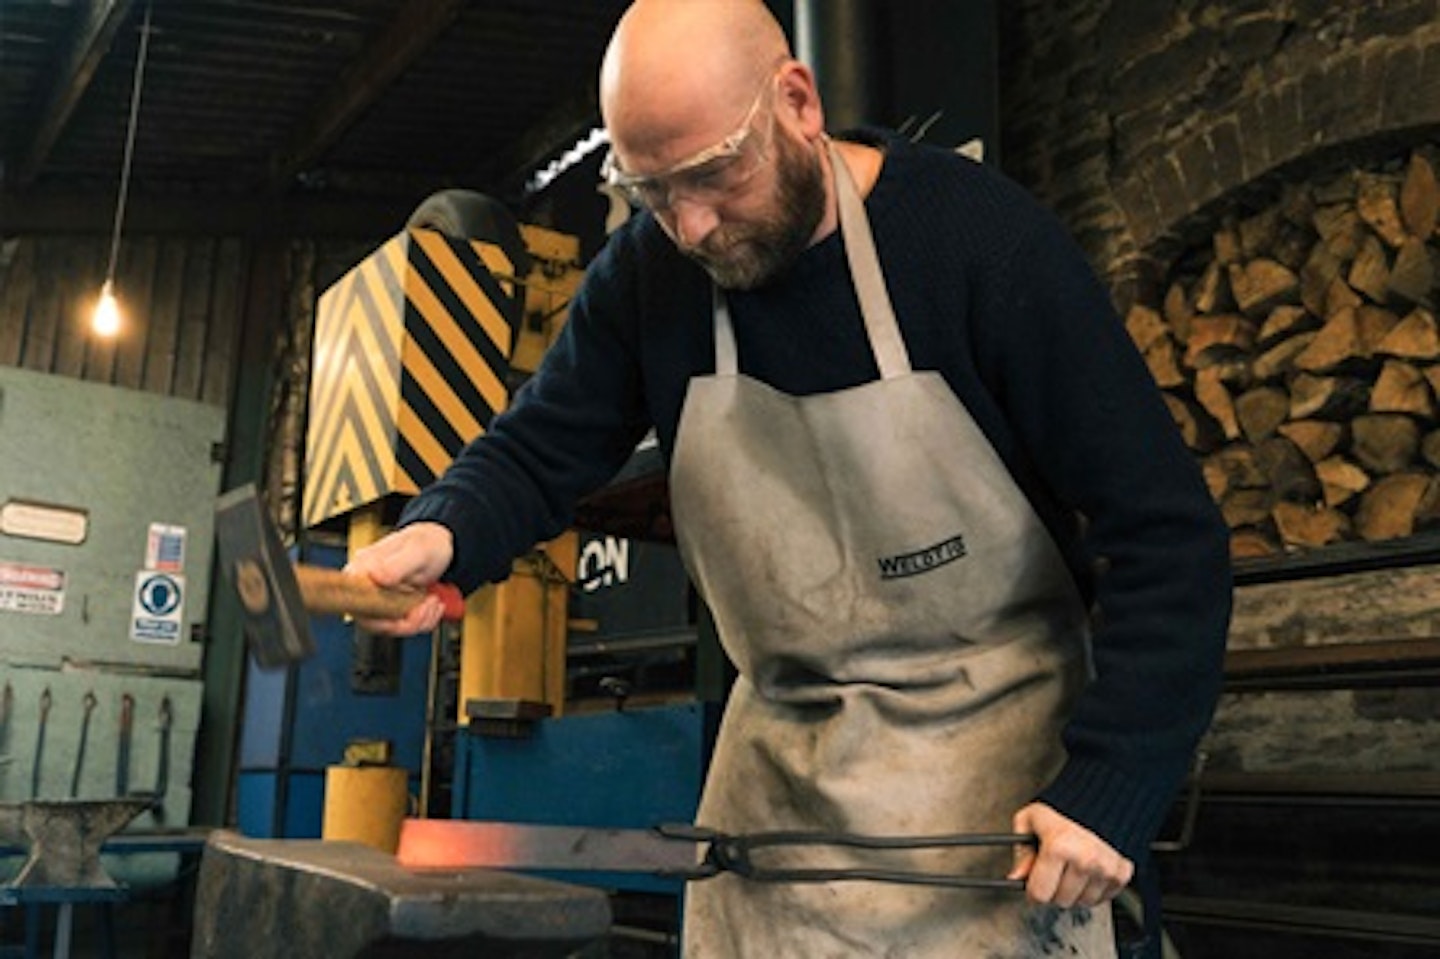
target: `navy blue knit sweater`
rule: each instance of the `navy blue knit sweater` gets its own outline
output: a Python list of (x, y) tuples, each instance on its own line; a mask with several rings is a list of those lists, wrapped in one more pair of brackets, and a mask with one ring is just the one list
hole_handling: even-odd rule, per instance
[[(1158, 829), (1217, 697), (1230, 605), (1228, 535), (1142, 363), (1095, 277), (1060, 225), (1026, 194), (993, 170), (941, 150), (885, 136), (885, 163), (866, 204), (888, 287), (914, 367), (941, 373), (1003, 458), (1062, 548), (1083, 591), (1098, 607), (1094, 647), (1096, 675), (1064, 732), (1070, 762), (1039, 797), (1090, 828), (1137, 862)], [(564, 331), (540, 370), (486, 435), (465, 450), (443, 477), (410, 504), (401, 521), (437, 520), (454, 530), (457, 555), (449, 577), (467, 590), (508, 575), (511, 558), (566, 528), (576, 500), (608, 481), (652, 424), (668, 458), (689, 378), (714, 372), (710, 285), (705, 273), (678, 253), (650, 216), (642, 214), (619, 230), (592, 264)], [(777, 283), (730, 297), (742, 372), (797, 396), (853, 386), (878, 377), (837, 232), (813, 247)]]

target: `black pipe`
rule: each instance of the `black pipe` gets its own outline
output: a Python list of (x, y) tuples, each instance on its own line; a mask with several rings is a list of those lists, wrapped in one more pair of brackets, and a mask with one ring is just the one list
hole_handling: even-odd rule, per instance
[(814, 70), (826, 113), (826, 126), (832, 130), (843, 130), (865, 124), (894, 125), (891, 81), (895, 69), (890, 57), (889, 16), (883, 0), (796, 0), (794, 13), (797, 56)]

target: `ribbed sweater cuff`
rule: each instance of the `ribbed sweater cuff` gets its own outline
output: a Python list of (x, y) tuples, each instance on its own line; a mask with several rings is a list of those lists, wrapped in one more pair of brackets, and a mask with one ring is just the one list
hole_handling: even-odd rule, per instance
[(1173, 776), (1165, 775), (1138, 779), (1112, 767), (1092, 762), (1072, 760), (1064, 767), (1059, 776), (1036, 798), (1094, 832), (1135, 863), (1143, 863), (1148, 855), (1149, 847), (1164, 820), (1174, 797)]
[(419, 522), (434, 522), (449, 528), (453, 537), (454, 554), (451, 565), (443, 578), (456, 586), (467, 595), (479, 587), (485, 580), (481, 562), (475, 555), (475, 544), (482, 541), (476, 530), (475, 510), (465, 508), (447, 496), (422, 494), (406, 504), (397, 523), (397, 529)]

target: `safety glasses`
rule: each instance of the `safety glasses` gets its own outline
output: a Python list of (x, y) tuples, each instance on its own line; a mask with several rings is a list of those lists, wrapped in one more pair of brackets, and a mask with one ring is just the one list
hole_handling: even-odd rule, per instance
[(738, 128), (719, 142), (660, 172), (652, 174), (630, 174), (621, 169), (612, 148), (602, 163), (601, 176), (610, 185), (620, 189), (632, 204), (660, 213), (668, 212), (678, 199), (711, 206), (731, 196), (752, 179), (767, 159), (769, 133), (774, 124), (766, 124), (764, 133), (757, 129), (757, 122), (769, 100), (774, 78), (773, 74), (760, 89)]

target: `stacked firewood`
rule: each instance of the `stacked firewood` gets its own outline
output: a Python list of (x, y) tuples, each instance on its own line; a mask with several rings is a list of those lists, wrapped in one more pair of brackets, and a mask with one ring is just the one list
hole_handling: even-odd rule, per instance
[(1232, 554), (1240, 559), (1347, 541), (1393, 540), (1440, 522), (1440, 329), (1436, 315), (1440, 291), (1440, 199), (1434, 152), (1421, 148), (1386, 172), (1352, 171), (1319, 184), (1289, 187), (1275, 204), (1252, 215), (1225, 219), (1210, 248), (1178, 265), (1162, 302), (1133, 307), (1125, 320), (1191, 449), (1200, 457), (1205, 478), (1232, 531)]

